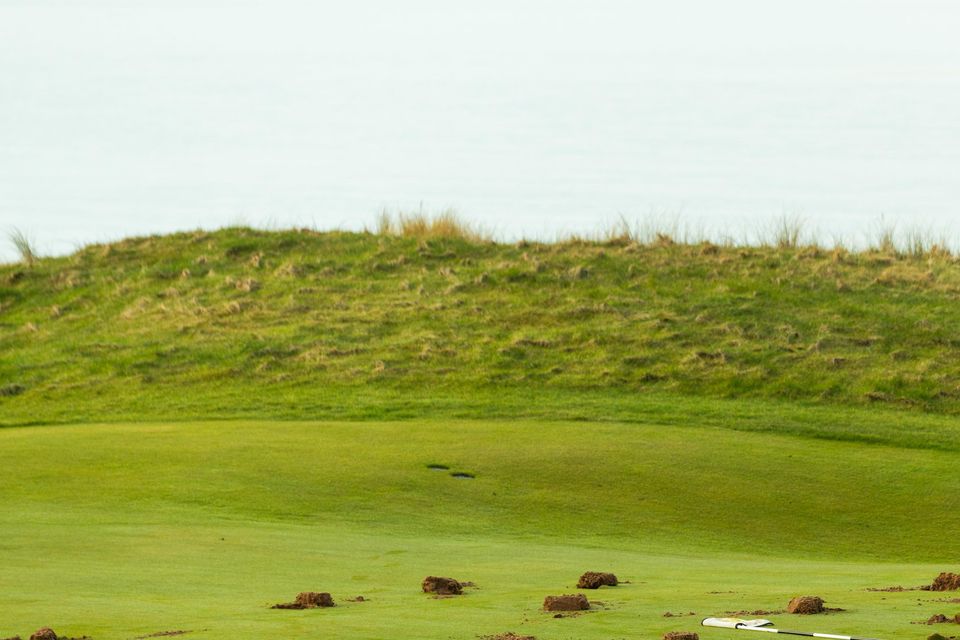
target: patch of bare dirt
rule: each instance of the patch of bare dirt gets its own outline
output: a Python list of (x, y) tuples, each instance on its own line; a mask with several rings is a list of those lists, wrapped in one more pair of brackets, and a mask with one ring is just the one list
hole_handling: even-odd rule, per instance
[(456, 580), (451, 578), (434, 576), (428, 576), (422, 580), (422, 590), (426, 593), (433, 593), (440, 596), (461, 595), (463, 591), (463, 584)]
[(13, 637), (4, 638), (3, 640), (22, 640), (20, 636), (11, 636)]
[[(44, 627), (36, 631), (30, 636), (30, 640), (93, 640), (87, 636), (76, 637), (58, 636), (50, 627)], [(15, 638), (19, 638), (19, 636), (15, 636)]]
[(663, 635), (663, 640), (699, 640), (699, 636), (697, 632), (679, 631), (675, 631), (671, 632), (668, 632)]
[(948, 637), (938, 633), (933, 633), (928, 636), (926, 640), (956, 640), (955, 636)]
[(934, 580), (932, 584), (921, 587), (922, 590), (937, 591), (950, 591), (960, 589), (960, 575), (949, 572), (941, 572)]
[(134, 640), (145, 640), (150, 638), (165, 637), (169, 637), (183, 635), (194, 632), (190, 630), (169, 630), (167, 631), (161, 631), (146, 635), (136, 637)]
[(768, 610), (759, 609), (755, 610), (749, 610), (729, 611), (725, 612), (725, 615), (738, 617), (743, 616), (778, 615), (786, 612), (782, 609), (778, 610)]
[(943, 614), (935, 614), (923, 623), (928, 625), (949, 623), (956, 624), (960, 624), (960, 614), (958, 614), (953, 617), (949, 617)]
[(366, 602), (369, 600), (368, 599), (361, 595), (354, 598), (349, 598), (345, 600), (348, 602), (355, 602), (359, 603), (362, 602)]
[(680, 613), (675, 613), (668, 611), (661, 615), (667, 618), (693, 616), (698, 615), (694, 612)]
[(295, 602), (274, 604), (271, 608), (276, 609), (289, 609), (300, 610), (336, 606), (329, 592), (302, 592), (297, 595)]
[(919, 588), (907, 588), (897, 585), (899, 586), (893, 586), (878, 588), (867, 588), (866, 591), (871, 592), (902, 592), (916, 590)]
[(823, 599), (817, 596), (799, 596), (792, 599), (787, 606), (788, 613), (806, 615), (823, 613), (825, 611)]
[(543, 606), (544, 611), (558, 612), (583, 611), (590, 609), (590, 604), (587, 598), (582, 594), (567, 594), (569, 595), (548, 596), (544, 599)]
[(617, 586), (618, 582), (617, 577), (612, 573), (588, 571), (581, 575), (577, 584), (577, 589), (597, 589), (603, 586)]
[(511, 632), (508, 632), (495, 635), (478, 636), (479, 640), (536, 640), (535, 636), (521, 635)]

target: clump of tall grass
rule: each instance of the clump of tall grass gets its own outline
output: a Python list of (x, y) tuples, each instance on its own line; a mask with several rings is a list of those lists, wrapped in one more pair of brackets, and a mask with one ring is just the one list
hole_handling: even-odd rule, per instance
[(928, 229), (915, 228), (898, 231), (894, 225), (880, 225), (872, 234), (868, 241), (868, 251), (893, 256), (899, 258), (951, 258), (954, 252), (950, 247), (951, 243), (945, 232), (938, 234)]
[(378, 235), (408, 237), (422, 240), (429, 239), (459, 239), (471, 242), (492, 242), (492, 235), (480, 227), (466, 222), (453, 209), (448, 209), (437, 214), (430, 215), (422, 212), (410, 213), (401, 211), (394, 215), (387, 211), (383, 211), (378, 218), (376, 231)]
[(805, 244), (817, 244), (805, 237), (804, 228), (805, 224), (803, 219), (796, 215), (784, 215), (773, 221), (768, 230), (768, 237), (763, 240), (763, 244), (780, 249), (796, 249)]
[(604, 230), (599, 235), (597, 241), (609, 244), (632, 244), (650, 246), (697, 245), (708, 241), (708, 235), (703, 227), (694, 227), (685, 223), (681, 223), (679, 216), (666, 216), (656, 215), (646, 217), (631, 223), (625, 216), (621, 215), (615, 223)]
[(14, 246), (20, 257), (20, 261), (28, 266), (32, 266), (39, 257), (30, 238), (21, 230), (17, 228), (13, 228), (8, 233), (8, 237), (10, 241)]
[(876, 229), (874, 236), (869, 243), (869, 250), (886, 254), (899, 255), (896, 239), (896, 230), (894, 226), (890, 225), (889, 226), (883, 225)]

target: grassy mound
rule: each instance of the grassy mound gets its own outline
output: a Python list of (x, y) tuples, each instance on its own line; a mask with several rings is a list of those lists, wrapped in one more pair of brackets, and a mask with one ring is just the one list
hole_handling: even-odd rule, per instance
[(305, 231), (265, 232), (240, 228), (136, 239), (85, 248), (71, 256), (0, 267), (0, 402), (4, 423), (205, 417), (382, 418), (440, 414), (484, 416), (491, 412), (567, 418), (624, 418), (682, 401), (681, 397), (742, 398), (847, 406), (870, 405), (953, 414), (960, 410), (960, 342), (953, 328), (960, 324), (960, 266), (946, 253), (903, 254), (892, 250), (854, 253), (787, 246), (751, 248), (674, 244), (665, 238), (645, 244), (630, 241), (499, 244), (424, 230), (421, 237)]

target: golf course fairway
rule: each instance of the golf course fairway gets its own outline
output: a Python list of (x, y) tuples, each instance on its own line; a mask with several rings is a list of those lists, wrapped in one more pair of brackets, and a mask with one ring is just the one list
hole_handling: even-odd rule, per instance
[[(703, 640), (739, 638), (744, 632), (699, 628), (700, 618), (738, 611), (781, 610), (796, 595), (817, 595), (843, 611), (813, 616), (766, 614), (782, 628), (896, 639), (923, 638), (934, 630), (952, 636), (953, 625), (917, 626), (933, 614), (960, 612), (954, 594), (923, 591), (879, 592), (868, 589), (929, 584), (940, 571), (958, 570), (956, 498), (960, 491), (955, 452), (696, 426), (545, 421), (503, 419), (495, 421), (290, 422), (256, 421), (120, 423), (0, 428), (0, 637), (23, 636), (47, 625), (63, 636), (124, 640), (167, 631), (190, 631), (188, 639), (337, 638), (472, 638), (511, 631), (543, 640), (653, 638), (672, 630), (699, 631)], [(576, 592), (577, 576), (589, 570), (614, 572), (625, 584), (584, 592), (596, 606), (584, 615), (557, 618), (540, 610), (544, 596)], [(475, 582), (463, 596), (439, 599), (420, 592), (420, 581), (429, 574)], [(301, 591), (330, 591), (335, 608), (294, 611), (269, 609), (271, 604), (290, 601)]]

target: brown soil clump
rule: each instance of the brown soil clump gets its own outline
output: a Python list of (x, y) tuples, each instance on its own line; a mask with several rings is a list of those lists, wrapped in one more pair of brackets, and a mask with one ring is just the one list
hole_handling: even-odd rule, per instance
[(618, 582), (617, 578), (613, 573), (595, 572), (590, 571), (581, 575), (577, 584), (577, 589), (597, 589), (602, 586), (617, 586)]
[(695, 612), (681, 613), (675, 613), (668, 611), (661, 615), (667, 618), (677, 617), (692, 616), (698, 615)]
[(438, 595), (461, 595), (463, 591), (463, 585), (458, 581), (451, 578), (432, 576), (427, 576), (422, 582), (422, 590), (426, 593), (434, 593)]
[(699, 640), (699, 636), (697, 632), (675, 631), (673, 632), (668, 632), (663, 635), (663, 640)]
[(277, 604), (272, 606), (273, 609), (290, 609), (299, 610), (326, 607), (333, 607), (335, 604), (330, 594), (326, 592), (300, 592), (297, 596), (294, 602)]
[(914, 589), (902, 587), (904, 586), (894, 586), (878, 588), (867, 588), (866, 591), (871, 592), (900, 592), (909, 591)]
[(5, 638), (2, 640), (21, 640), (21, 637), (19, 636), (13, 636), (11, 637)]
[(479, 640), (536, 640), (535, 636), (519, 635), (512, 632), (507, 632), (495, 635), (479, 636)]
[(30, 637), (30, 640), (59, 640), (57, 635), (51, 628), (46, 627), (36, 630)]
[(950, 591), (960, 589), (960, 575), (948, 572), (942, 572), (936, 577), (931, 585), (922, 587), (923, 590), (938, 591)]
[(952, 623), (956, 624), (960, 624), (960, 613), (951, 618), (943, 614), (935, 614), (928, 619), (925, 623), (929, 625), (935, 624)]
[(589, 610), (590, 604), (587, 598), (582, 594), (568, 594), (570, 595), (547, 596), (542, 604), (545, 611), (561, 612), (566, 611), (580, 611)]
[(747, 610), (731, 611), (725, 612), (725, 615), (738, 617), (743, 616), (750, 616), (773, 615), (782, 614), (786, 612), (783, 610), (765, 610), (759, 609), (757, 610)]
[(823, 613), (824, 611), (824, 602), (822, 598), (815, 596), (799, 596), (792, 599), (787, 606), (788, 613), (805, 615)]
[(361, 595), (354, 598), (349, 598), (348, 597), (347, 602), (356, 602), (358, 603), (365, 602), (368, 600), (363, 596)]
[(135, 640), (145, 640), (150, 638), (165, 637), (169, 637), (183, 635), (187, 634), (192, 633), (192, 631), (186, 630), (171, 630), (169, 631), (163, 631), (137, 637)]

